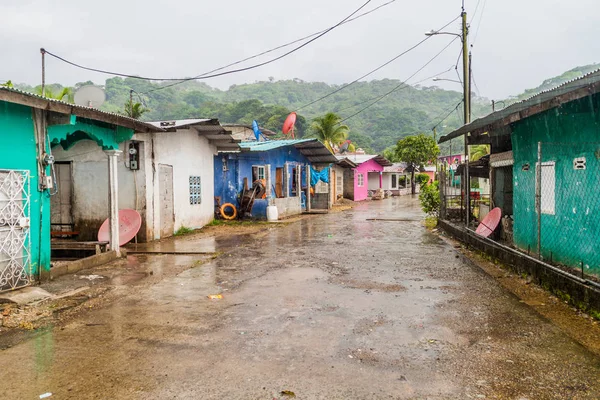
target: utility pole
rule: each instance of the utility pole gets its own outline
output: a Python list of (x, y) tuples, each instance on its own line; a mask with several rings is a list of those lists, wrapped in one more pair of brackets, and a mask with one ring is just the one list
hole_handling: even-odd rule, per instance
[[(437, 180), (438, 170), (438, 159), (436, 155), (435, 163), (435, 167), (434, 180)], [(433, 138), (435, 143), (437, 143), (437, 132), (436, 127), (433, 127)]]
[(41, 96), (44, 97), (45, 97), (45, 54), (46, 52), (44, 48), (40, 48), (40, 51), (42, 59), (42, 75), (41, 92)]
[(130, 118), (133, 118), (133, 89), (130, 89)]
[[(465, 125), (470, 123), (470, 102), (471, 98), (470, 93), (470, 55), (468, 51), (468, 34), (467, 15), (463, 7), (462, 16), (462, 27), (463, 61), (463, 93), (464, 115), (464, 123)], [(465, 214), (465, 226), (468, 227), (470, 218), (470, 188), (469, 165), (469, 158), (468, 135), (466, 132), (464, 136), (465, 162), (464, 180), (466, 213)]]

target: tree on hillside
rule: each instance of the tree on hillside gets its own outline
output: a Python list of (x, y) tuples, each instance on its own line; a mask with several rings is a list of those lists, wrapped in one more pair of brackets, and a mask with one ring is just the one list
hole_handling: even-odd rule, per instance
[(311, 131), (332, 153), (334, 146), (338, 146), (346, 140), (348, 135), (349, 129), (348, 125), (341, 125), (341, 117), (332, 112), (328, 112), (323, 116), (315, 118), (311, 126)]
[(434, 139), (423, 134), (418, 134), (420, 135), (408, 136), (397, 142), (396, 149), (396, 153), (397, 159), (403, 162), (406, 162), (411, 169), (411, 184), (412, 194), (415, 194), (416, 190), (415, 183), (415, 169), (422, 167), (428, 162), (433, 161), (439, 154), (439, 148)]
[(124, 105), (123, 112), (122, 114), (135, 119), (140, 119), (142, 115), (148, 111), (150, 111), (148, 109), (144, 107), (141, 103), (137, 102), (132, 103), (129, 99)]
[(6, 82), (0, 84), (0, 86), (3, 86), (9, 88), (14, 88), (14, 86), (11, 80), (7, 80)]
[(490, 146), (488, 145), (475, 145), (470, 147), (470, 154), (469, 161), (476, 161), (483, 157), (484, 156), (490, 154)]

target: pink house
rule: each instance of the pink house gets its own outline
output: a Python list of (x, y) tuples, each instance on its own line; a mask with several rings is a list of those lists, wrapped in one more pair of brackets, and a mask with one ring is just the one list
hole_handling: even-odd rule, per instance
[(349, 154), (347, 155), (338, 155), (336, 156), (340, 162), (348, 161), (357, 166), (345, 169), (344, 176), (344, 185), (343, 194), (345, 198), (355, 201), (365, 200), (368, 196), (368, 191), (381, 188), (383, 187), (383, 173), (384, 167), (393, 165), (387, 159), (382, 156), (376, 155)]

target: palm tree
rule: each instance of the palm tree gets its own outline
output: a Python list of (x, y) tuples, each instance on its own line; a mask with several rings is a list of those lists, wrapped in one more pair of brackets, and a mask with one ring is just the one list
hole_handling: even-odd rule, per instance
[(490, 146), (488, 145), (475, 145), (471, 147), (469, 161), (476, 161), (478, 160), (484, 156), (490, 154)]
[[(71, 88), (67, 87), (62, 88), (60, 92), (56, 93), (53, 91), (51, 87), (46, 86), (44, 90), (43, 96), (47, 98), (56, 100), (65, 101), (70, 103), (74, 103), (74, 94)], [(36, 94), (42, 95), (42, 87), (38, 85), (35, 89)]]
[(339, 145), (347, 139), (349, 128), (347, 125), (340, 125), (342, 118), (333, 112), (328, 112), (323, 116), (315, 118), (311, 126), (313, 133), (329, 150), (333, 152), (334, 147)]
[(131, 100), (128, 100), (124, 105), (124, 112), (123, 114), (131, 118), (138, 119), (146, 112), (150, 110), (146, 108), (140, 103), (134, 103), (132, 104)]

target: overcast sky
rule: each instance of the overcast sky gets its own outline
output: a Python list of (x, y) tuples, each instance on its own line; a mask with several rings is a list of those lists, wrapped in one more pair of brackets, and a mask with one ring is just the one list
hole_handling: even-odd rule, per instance
[[(1, 0), (0, 51), (0, 81), (10, 79), (14, 82), (40, 84), (40, 47), (83, 65), (144, 76), (169, 77), (193, 76), (334, 25), (363, 4), (365, 0), (223, 0), (219, 1), (197, 0), (109, 0), (93, 1), (71, 0)], [(538, 85), (546, 78), (557, 75), (576, 66), (600, 61), (600, 2), (596, 0), (481, 0), (470, 29), (470, 40), (473, 44), (473, 75), (481, 95), (493, 99), (501, 99)], [(460, 0), (398, 0), (369, 15), (339, 27), (301, 50), (281, 60), (255, 70), (207, 80), (208, 84), (221, 88), (259, 80), (299, 78), (306, 81), (323, 81), (329, 83), (345, 83), (353, 80), (386, 61), (424, 38), (424, 32), (444, 25), (460, 13)], [(437, 36), (366, 79), (395, 78), (405, 80), (451, 40), (453, 36)], [(77, 69), (50, 58), (47, 63), (47, 81), (69, 84), (87, 80), (103, 83), (107, 76)], [(457, 41), (411, 81), (414, 82), (446, 69), (455, 64), (461, 44)], [(461, 90), (456, 83), (426, 81), (423, 85), (439, 85), (448, 89)], [(465, 0), (466, 11), (472, 19), (478, 0)], [(373, 0), (364, 11), (389, 1)], [(460, 26), (458, 20), (446, 30), (459, 32)], [(457, 78), (453, 70), (442, 76), (450, 79)], [(282, 53), (273, 53), (260, 61)]]

